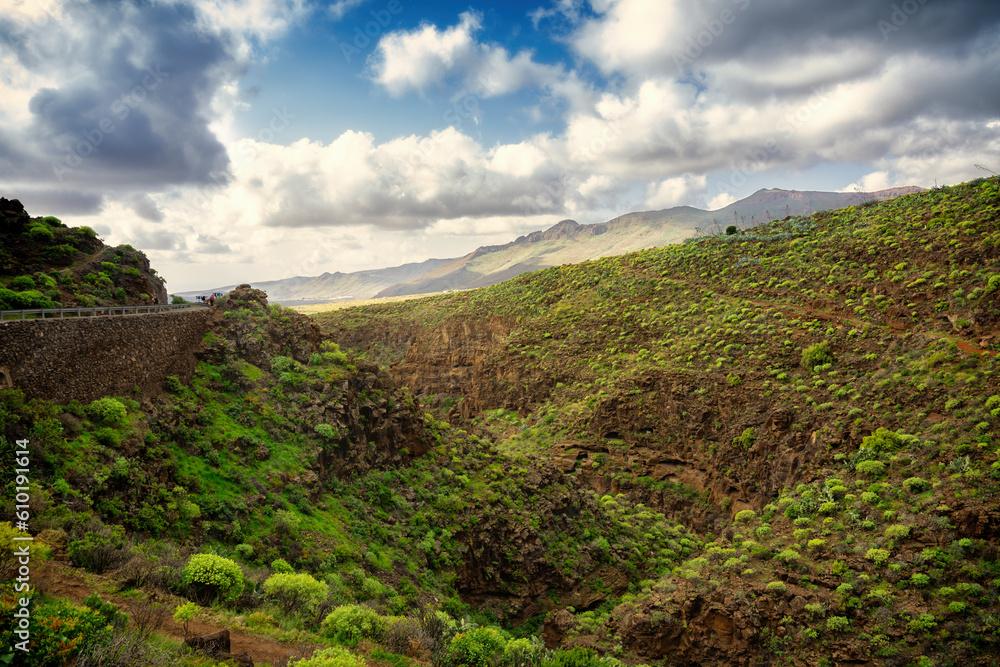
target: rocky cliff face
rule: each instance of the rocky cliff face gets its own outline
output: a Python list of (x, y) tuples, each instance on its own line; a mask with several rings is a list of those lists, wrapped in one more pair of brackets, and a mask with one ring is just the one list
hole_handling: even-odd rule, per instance
[[(299, 433), (312, 435), (316, 425), (323, 424), (333, 428), (322, 446), (313, 453), (313, 481), (318, 482), (333, 476), (343, 477), (373, 468), (388, 468), (426, 452), (430, 446), (419, 407), (410, 394), (402, 390), (399, 383), (372, 363), (359, 363), (357, 367), (322, 382), (316, 380), (282, 387), (283, 391), (294, 399), (282, 407)], [(288, 357), (301, 364), (309, 364), (311, 356), (321, 354), (319, 327), (308, 317), (291, 310), (269, 306), (266, 293), (244, 284), (231, 291), (217, 306), (221, 314), (216, 332), (220, 339), (210, 355), (214, 360), (239, 359), (268, 370), (276, 357)]]

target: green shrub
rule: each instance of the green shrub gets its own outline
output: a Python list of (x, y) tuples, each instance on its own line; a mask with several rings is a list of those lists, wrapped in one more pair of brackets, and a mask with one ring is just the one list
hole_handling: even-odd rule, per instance
[(292, 358), (285, 356), (275, 356), (271, 362), (271, 372), (276, 375), (278, 375), (298, 369), (299, 364)]
[(832, 616), (826, 620), (826, 629), (832, 632), (846, 632), (850, 626), (850, 622), (846, 617), (840, 616)]
[(811, 370), (818, 366), (833, 363), (834, 359), (831, 351), (831, 347), (829, 341), (822, 341), (803, 350), (801, 357), (801, 365)]
[(244, 575), (238, 564), (233, 561), (214, 554), (196, 554), (191, 557), (182, 573), (183, 581), (190, 586), (200, 599), (214, 600), (218, 598), (233, 599), (239, 596), (244, 587)]
[(447, 655), (449, 664), (458, 667), (487, 667), (495, 662), (495, 656), (503, 651), (508, 640), (501, 632), (493, 628), (482, 627), (459, 633), (453, 637), (448, 647)]
[(910, 532), (910, 527), (905, 525), (896, 524), (887, 528), (884, 533), (887, 538), (895, 540), (897, 539), (906, 538)]
[(122, 565), (129, 559), (131, 551), (126, 539), (124, 528), (119, 525), (105, 526), (95, 531), (88, 531), (82, 539), (71, 542), (68, 546), (68, 553), (71, 560), (76, 566), (81, 567), (92, 573), (100, 574), (106, 571), (114, 569)]
[(128, 623), (129, 619), (127, 614), (119, 610), (117, 606), (109, 602), (105, 602), (95, 593), (85, 598), (82, 602), (83, 605), (91, 609), (101, 615), (109, 626), (119, 629), (126, 627)]
[(912, 477), (904, 480), (902, 483), (903, 487), (910, 493), (918, 493), (926, 490), (931, 486), (927, 480), (917, 477)]
[(857, 473), (871, 477), (880, 477), (885, 474), (885, 465), (881, 461), (873, 460), (866, 460), (858, 463), (855, 468)]
[(345, 648), (341, 646), (335, 646), (315, 651), (310, 658), (305, 658), (298, 660), (290, 660), (288, 664), (291, 667), (367, 667), (366, 661), (362, 658), (351, 653)]
[(32, 240), (40, 242), (48, 242), (54, 240), (54, 234), (50, 228), (43, 224), (31, 224), (26, 233)]
[(19, 291), (31, 290), (35, 288), (35, 281), (29, 276), (23, 275), (13, 278), (9, 283), (9, 287), (14, 290)]
[(114, 398), (106, 397), (93, 401), (86, 409), (88, 416), (95, 421), (110, 426), (115, 427), (123, 425), (127, 419), (127, 411), (125, 406), (118, 400)]
[(886, 563), (890, 556), (890, 552), (886, 550), (877, 548), (870, 548), (866, 554), (866, 559), (873, 561), (876, 566), (880, 566)]
[(747, 510), (743, 510), (737, 513), (734, 519), (736, 523), (748, 523), (752, 521), (756, 518), (756, 511), (748, 509)]
[(309, 574), (305, 573), (286, 573), (273, 574), (263, 583), (264, 590), (267, 595), (277, 600), (286, 614), (296, 608), (303, 607), (311, 610), (326, 600), (330, 588), (326, 582), (319, 581)]
[(577, 647), (569, 650), (556, 650), (549, 654), (541, 663), (541, 667), (610, 667), (607, 663), (603, 661), (594, 650), (581, 647)]
[(283, 574), (290, 573), (294, 572), (293, 568), (290, 566), (286, 560), (280, 558), (272, 561), (271, 566), (275, 573), (279, 574)]
[(36, 290), (29, 290), (20, 292), (16, 292), (5, 288), (0, 288), (0, 309), (16, 310), (25, 309), (35, 309), (50, 308), (54, 307), (53, 301), (47, 296)]
[(908, 624), (908, 629), (913, 632), (928, 633), (935, 629), (937, 625), (936, 618), (931, 613), (924, 613), (915, 618), (910, 620)]
[(749, 427), (744, 430), (740, 436), (735, 437), (732, 441), (733, 446), (743, 450), (747, 450), (751, 448), (755, 441), (754, 427)]
[(786, 586), (784, 582), (780, 581), (772, 581), (767, 584), (766, 589), (769, 592), (777, 594), (778, 593), (786, 593)]
[(911, 584), (918, 587), (925, 587), (929, 585), (931, 580), (929, 576), (925, 574), (921, 573), (915, 573), (911, 575), (910, 580)]
[(388, 626), (387, 619), (381, 616), (373, 609), (355, 604), (350, 604), (334, 608), (321, 623), (322, 632), (325, 636), (332, 637), (342, 643), (355, 643), (363, 639), (367, 639), (377, 642), (382, 640)]

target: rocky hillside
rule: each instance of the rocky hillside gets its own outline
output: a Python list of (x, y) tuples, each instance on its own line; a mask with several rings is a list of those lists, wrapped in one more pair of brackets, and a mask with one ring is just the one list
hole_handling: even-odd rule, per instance
[[(335, 312), (311, 319), (268, 302), (263, 292), (242, 285), (214, 308), (215, 323), (196, 351), (200, 362), (191, 383), (169, 378), (162, 394), (142, 403), (125, 396), (63, 405), (0, 389), (0, 450), (8, 457), (25, 437), (32, 446), (31, 518), (42, 590), (62, 591), (67, 565), (46, 569), (46, 558), (68, 561), (132, 616), (132, 626), (115, 620), (116, 608), (98, 599), (75, 608), (41, 595), (31, 618), (69, 630), (35, 637), (35, 655), (61, 654), (87, 665), (190, 665), (193, 658), (141, 631), (156, 607), (195, 627), (231, 630), (252, 659), (284, 653), (314, 656), (292, 666), (619, 667), (626, 665), (991, 665), (1000, 649), (1000, 442), (1000, 337), (1000, 179), (993, 178), (698, 239), (687, 243), (539, 271), (481, 290)], [(17, 602), (7, 570), (0, 594), (0, 645), (8, 647)], [(0, 521), (16, 520), (9, 503), (0, 507)], [(13, 485), (13, 468), (2, 467), (0, 483)]]
[(30, 217), (19, 201), (0, 198), (0, 309), (44, 308), (105, 305), (149, 305), (155, 297), (162, 303), (167, 303), (167, 295), (163, 281), (150, 266), (145, 254), (127, 245), (108, 247), (103, 244), (94, 230), (88, 227), (68, 227), (55, 217)]
[(450, 419), (507, 451), (550, 462), (610, 503), (630, 500), (681, 522), (707, 543), (696, 555), (599, 614), (571, 610), (547, 615), (544, 634), (549, 645), (593, 647), (669, 664), (991, 664), (998, 646), (1000, 452), (996, 443), (1000, 404), (996, 354), (1000, 347), (1000, 188), (995, 178), (778, 222), (671, 247), (540, 271), (485, 290), (320, 315), (325, 334), (385, 365), (416, 393), (450, 408)]

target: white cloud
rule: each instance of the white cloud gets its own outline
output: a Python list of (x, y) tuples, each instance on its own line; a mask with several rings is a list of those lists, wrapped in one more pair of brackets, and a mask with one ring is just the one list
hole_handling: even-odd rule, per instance
[(857, 181), (839, 190), (839, 192), (856, 192), (858, 191), (868, 193), (886, 189), (898, 186), (891, 178), (887, 171), (877, 171), (868, 174)]
[(390, 32), (380, 39), (370, 63), (372, 81), (384, 87), (392, 96), (401, 96), (411, 91), (423, 94), (434, 88), (441, 87), (449, 77), (457, 78), (460, 90), (455, 99), (470, 95), (483, 99), (508, 94), (529, 86), (577, 96), (579, 83), (576, 77), (566, 75), (562, 67), (541, 64), (535, 61), (531, 52), (521, 51), (513, 55), (501, 45), (479, 43), (475, 35), (482, 29), (482, 16), (474, 11), (462, 13), (458, 24), (442, 30), (433, 25), (425, 24), (413, 30)]
[(460, 23), (441, 31), (432, 24), (425, 24), (411, 31), (399, 31), (386, 34), (379, 41), (373, 64), (373, 79), (396, 97), (412, 90), (422, 92), (432, 85), (437, 85), (450, 70), (467, 59), (474, 51), (475, 39), (473, 34), (481, 28), (481, 15), (470, 11), (460, 14)]
[(686, 174), (682, 176), (668, 179), (658, 183), (650, 183), (647, 188), (645, 205), (652, 209), (661, 209), (685, 204), (690, 205), (698, 194), (704, 192), (706, 185), (706, 176)]
[(714, 211), (725, 207), (737, 201), (737, 198), (728, 192), (720, 192), (719, 194), (707, 202), (707, 210)]
[(491, 169), (498, 173), (522, 178), (530, 176), (542, 165), (546, 162), (546, 157), (540, 148), (532, 143), (522, 142), (517, 144), (499, 146), (494, 149), (489, 164)]

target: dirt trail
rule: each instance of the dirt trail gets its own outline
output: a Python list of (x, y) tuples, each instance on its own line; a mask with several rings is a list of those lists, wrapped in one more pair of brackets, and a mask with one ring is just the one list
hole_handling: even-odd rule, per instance
[[(245, 634), (238, 630), (192, 620), (188, 625), (190, 636), (200, 636), (226, 629), (230, 631), (231, 653), (236, 654), (248, 653), (257, 666), (269, 664), (273, 667), (284, 667), (289, 659), (309, 656), (315, 647), (311, 645), (292, 646), (264, 638)], [(43, 590), (50, 595), (67, 599), (77, 604), (90, 595), (95, 593), (131, 614), (136, 605), (135, 601), (117, 594), (109, 594), (88, 583), (87, 578), (94, 577), (98, 580), (114, 585), (108, 576), (88, 575), (64, 563), (52, 561), (46, 564), (41, 573)], [(184, 628), (168, 615), (159, 630), (163, 635), (176, 639), (179, 645), (184, 640)]]

